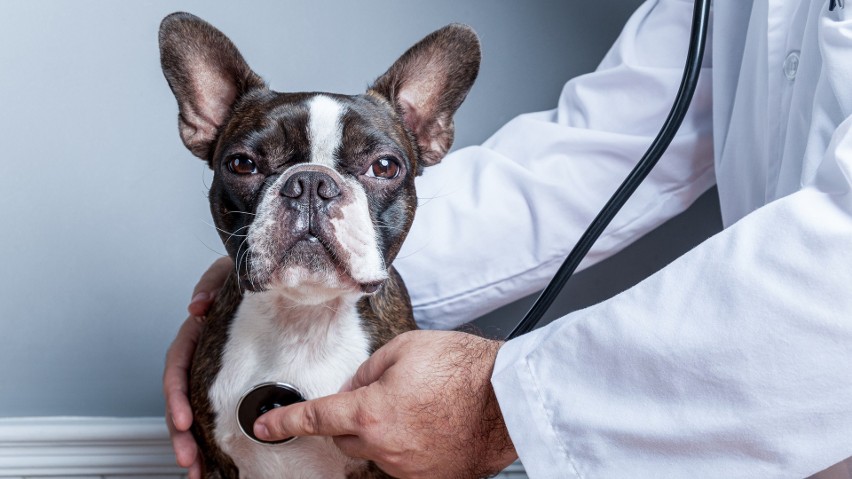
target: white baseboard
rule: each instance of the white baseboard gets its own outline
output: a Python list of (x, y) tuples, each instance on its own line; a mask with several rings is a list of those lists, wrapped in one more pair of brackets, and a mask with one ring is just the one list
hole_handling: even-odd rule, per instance
[(165, 424), (162, 418), (105, 418), (45, 417), (41, 418), (0, 418), (0, 477), (70, 477), (145, 476), (180, 477), (184, 471), (176, 465)]
[[(177, 479), (185, 472), (176, 465), (167, 430), (162, 417), (122, 418), (76, 417), (42, 417), (38, 418), (0, 418), (0, 478), (49, 478), (104, 479), (140, 477), (163, 479)], [(522, 466), (516, 463), (497, 477), (508, 479), (526, 478)]]

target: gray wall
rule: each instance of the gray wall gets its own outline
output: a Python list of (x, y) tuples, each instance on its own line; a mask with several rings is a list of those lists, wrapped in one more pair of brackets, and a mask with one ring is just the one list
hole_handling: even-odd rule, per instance
[[(517, 113), (551, 108), (565, 79), (593, 69), (639, 1), (440, 1), (208, 2), (20, 1), (0, 2), (0, 217), (0, 388), (0, 416), (47, 415), (145, 416), (161, 414), (160, 378), (165, 351), (184, 315), (191, 288), (201, 271), (223, 251), (210, 223), (205, 194), (211, 174), (182, 147), (177, 134), (175, 102), (160, 72), (156, 36), (160, 18), (175, 10), (192, 11), (218, 26), (235, 41), (253, 67), (278, 90), (322, 90), (358, 93), (408, 46), (440, 25), (456, 21), (469, 23), (481, 33), (485, 57), (480, 79), (457, 118), (457, 147), (478, 143)], [(668, 259), (650, 262), (629, 260), (603, 269), (579, 295), (591, 300), (624, 287), (605, 278), (626, 270), (634, 280)], [(713, 225), (713, 199), (691, 222)]]

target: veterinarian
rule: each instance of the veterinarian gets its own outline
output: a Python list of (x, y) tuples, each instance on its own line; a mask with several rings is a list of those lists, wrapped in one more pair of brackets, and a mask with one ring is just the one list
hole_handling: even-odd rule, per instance
[[(662, 161), (593, 248), (586, 266), (609, 256), (683, 210), (715, 183), (718, 187), (725, 230), (627, 292), (505, 344), (453, 332), (421, 331), (400, 335), (366, 361), (343, 393), (272, 411), (256, 422), (256, 434), (268, 438), (315, 434), (331, 436), (346, 454), (371, 459), (390, 473), (404, 477), (462, 477), (496, 471), (520, 457), (532, 478), (599, 477), (804, 477), (823, 471), (821, 477), (852, 477), (852, 359), (852, 7), (838, 0), (717, 0), (702, 80), (685, 123)], [(447, 329), (543, 287), (576, 239), (647, 147), (663, 121), (680, 80), (693, 4), (683, 0), (654, 0), (641, 5), (597, 70), (567, 82), (555, 110), (523, 115), (509, 122), (483, 145), (454, 151), (418, 185), (420, 196), (438, 196), (419, 209), (406, 248), (396, 264), (411, 291), (417, 319), (423, 328)], [(189, 308), (191, 314), (169, 351), (164, 380), (170, 428), (179, 463), (198, 475), (185, 376), (204, 312), (231, 265), (221, 259), (204, 275)]]

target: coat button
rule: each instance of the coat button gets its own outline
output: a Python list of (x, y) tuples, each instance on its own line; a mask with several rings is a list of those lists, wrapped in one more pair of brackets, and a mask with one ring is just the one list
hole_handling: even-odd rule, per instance
[(799, 52), (793, 51), (788, 54), (784, 62), (783, 67), (784, 73), (787, 79), (791, 81), (795, 79), (799, 66)]

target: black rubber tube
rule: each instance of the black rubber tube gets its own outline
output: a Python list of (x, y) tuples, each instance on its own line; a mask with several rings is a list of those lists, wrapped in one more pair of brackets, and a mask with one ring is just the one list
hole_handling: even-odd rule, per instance
[(687, 59), (681, 84), (672, 108), (662, 128), (648, 150), (590, 225), (526, 315), (505, 339), (509, 340), (533, 330), (600, 235), (657, 163), (672, 141), (686, 114), (696, 89), (703, 59), (710, 14), (710, 0), (695, 0)]

